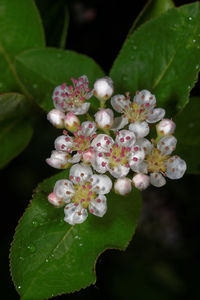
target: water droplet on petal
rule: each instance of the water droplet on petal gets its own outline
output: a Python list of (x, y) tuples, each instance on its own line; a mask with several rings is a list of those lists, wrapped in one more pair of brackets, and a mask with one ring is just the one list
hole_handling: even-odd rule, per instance
[(35, 246), (31, 244), (27, 246), (27, 247), (31, 253), (34, 253), (35, 251)]

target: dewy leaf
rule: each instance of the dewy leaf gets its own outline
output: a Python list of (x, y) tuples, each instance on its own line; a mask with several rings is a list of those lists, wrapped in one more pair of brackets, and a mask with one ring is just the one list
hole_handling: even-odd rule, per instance
[(46, 48), (44, 49), (39, 49), (27, 51), (16, 57), (16, 69), (19, 77), (30, 93), (44, 110), (48, 111), (53, 108), (52, 94), (55, 87), (65, 82), (71, 85), (70, 77), (77, 78), (84, 74), (88, 76), (89, 80), (89, 86), (91, 89), (96, 78), (104, 76), (104, 73), (93, 59), (85, 55), (79, 54), (73, 51), (50, 48)]
[(175, 135), (177, 137), (178, 141), (176, 149), (176, 153), (186, 161), (187, 165), (187, 173), (198, 174), (200, 173), (200, 157), (199, 153), (200, 145), (200, 134), (199, 136), (200, 128), (200, 122), (199, 118), (200, 106), (200, 97), (192, 97), (187, 105), (184, 109), (174, 120), (176, 124), (176, 128)]
[(19, 90), (18, 81), (15, 69), (13, 65), (15, 55), (16, 55), (23, 51), (31, 48), (35, 48), (44, 46), (44, 35), (41, 20), (33, 0), (1, 0), (0, 3), (0, 67), (1, 71), (0, 76), (0, 92), (11, 91), (15, 91)]
[(128, 34), (129, 37), (137, 27), (138, 27), (147, 21), (151, 19), (160, 15), (165, 12), (169, 9), (174, 7), (174, 4), (172, 0), (149, 0), (143, 8), (133, 24)]
[(14, 120), (1, 121), (0, 124), (0, 168), (2, 168), (10, 161), (14, 158), (21, 152), (24, 150), (24, 149), (28, 144), (32, 136), (33, 130), (31, 125), (29, 121), (17, 119), (12, 119)]
[(15, 92), (11, 93), (0, 94), (0, 121), (7, 119), (21, 116), (25, 115), (27, 111), (29, 111), (30, 108), (29, 103), (24, 95), (17, 93), (13, 93)]
[(22, 218), (16, 230), (10, 253), (11, 271), (16, 288), (20, 295), (22, 300), (29, 299), (45, 299), (59, 294), (77, 291), (95, 282), (96, 278), (95, 273), (95, 264), (98, 257), (105, 249), (113, 248), (125, 250), (134, 233), (141, 211), (141, 199), (140, 192), (136, 191), (125, 197), (111, 193), (107, 195), (108, 207), (106, 215), (102, 218), (96, 217), (90, 214), (84, 223), (71, 226), (63, 221), (64, 215), (63, 208), (55, 208), (48, 203), (47, 196), (52, 190), (56, 180), (66, 178), (68, 172), (64, 171), (46, 180), (38, 186), (36, 193), (29, 207)]
[(185, 5), (178, 8), (172, 8), (165, 13), (141, 26), (135, 32), (125, 43), (111, 70), (110, 75), (115, 83), (116, 91), (121, 93), (129, 91), (134, 94), (137, 90), (147, 89), (156, 95), (158, 105), (167, 109), (167, 116), (172, 117), (178, 111), (182, 109), (188, 101), (189, 94), (196, 81), (200, 66), (199, 60), (200, 54), (200, 5), (198, 1), (189, 5)]

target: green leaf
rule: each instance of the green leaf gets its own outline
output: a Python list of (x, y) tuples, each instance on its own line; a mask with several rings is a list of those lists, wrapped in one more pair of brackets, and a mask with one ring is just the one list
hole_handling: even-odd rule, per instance
[(104, 217), (100, 218), (90, 214), (84, 223), (71, 226), (63, 221), (64, 213), (62, 208), (58, 209), (49, 204), (47, 200), (48, 193), (52, 192), (56, 180), (65, 178), (68, 172), (64, 171), (46, 180), (38, 186), (33, 200), (18, 225), (12, 245), (10, 254), (11, 270), (14, 282), (22, 300), (29, 299), (45, 299), (60, 294), (73, 292), (85, 287), (95, 282), (96, 278), (95, 273), (95, 264), (100, 254), (107, 249), (112, 248), (125, 250), (129, 243), (135, 230), (141, 211), (141, 197), (139, 192), (135, 190), (130, 195), (123, 197), (110, 192), (107, 196), (108, 210)]
[(200, 128), (200, 122), (199, 118), (200, 106), (200, 97), (193, 97), (184, 109), (175, 119), (176, 127), (175, 136), (177, 137), (178, 141), (176, 149), (176, 153), (182, 157), (186, 161), (187, 165), (187, 173), (198, 174), (200, 173), (200, 155), (199, 151), (200, 147), (200, 134), (199, 136)]
[(1, 144), (0, 151), (0, 168), (2, 168), (9, 162), (14, 158), (21, 152), (24, 150), (24, 149), (28, 144), (32, 136), (33, 130), (31, 125), (29, 121), (17, 119), (12, 119), (14, 120), (1, 121), (0, 124), (0, 146)]
[(114, 80), (117, 92), (123, 93), (127, 90), (134, 94), (137, 90), (148, 89), (156, 95), (158, 105), (167, 109), (167, 114), (171, 117), (184, 107), (188, 101), (189, 94), (196, 81), (200, 66), (199, 58), (200, 56), (200, 16), (199, 1), (179, 8), (170, 9), (159, 17), (147, 22), (138, 29), (125, 43), (111, 70), (110, 75)]
[(23, 116), (29, 111), (30, 107), (30, 106), (24, 95), (17, 93), (7, 93), (3, 94), (0, 94), (0, 121), (7, 119), (15, 118), (21, 116)]
[(128, 37), (132, 34), (135, 29), (147, 21), (155, 17), (159, 16), (163, 13), (167, 11), (169, 9), (174, 7), (174, 4), (172, 0), (149, 0), (143, 8), (133, 24), (128, 34)]
[(53, 90), (56, 86), (61, 84), (66, 81), (71, 85), (70, 77), (77, 78), (84, 74), (88, 76), (89, 80), (89, 86), (92, 87), (92, 85), (96, 79), (96, 78), (104, 76), (104, 74), (100, 67), (96, 64), (94, 60), (89, 57), (85, 55), (79, 54), (73, 51), (62, 50), (51, 48), (46, 48), (42, 49), (31, 50), (27, 51), (20, 55), (16, 57), (16, 69), (19, 77), (22, 82), (26, 87), (31, 95), (34, 97), (37, 102), (44, 110), (48, 111), (53, 108), (53, 102), (51, 98)]
[(19, 83), (14, 66), (13, 65), (15, 55), (16, 55), (23, 51), (31, 48), (35, 48), (44, 46), (44, 35), (41, 20), (33, 0), (1, 0), (0, 3), (0, 67), (1, 71), (0, 76), (0, 92), (15, 91), (19, 90)]

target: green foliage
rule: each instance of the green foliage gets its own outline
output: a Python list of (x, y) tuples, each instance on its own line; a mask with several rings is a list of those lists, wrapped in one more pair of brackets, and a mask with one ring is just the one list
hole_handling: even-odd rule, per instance
[(181, 113), (175, 118), (176, 126), (175, 136), (177, 137), (178, 141), (176, 151), (187, 163), (187, 173), (198, 174), (200, 173), (200, 156), (199, 152), (200, 144), (200, 134), (199, 136), (200, 128), (200, 122), (199, 118), (200, 106), (200, 97), (193, 97), (184, 109), (182, 113)]
[(23, 116), (29, 111), (30, 107), (30, 105), (25, 96), (21, 94), (17, 93), (7, 93), (3, 94), (0, 94), (0, 121), (7, 119), (9, 119)]
[(108, 210), (103, 219), (90, 215), (84, 223), (71, 226), (63, 221), (64, 215), (63, 208), (57, 209), (47, 202), (47, 196), (52, 190), (56, 180), (66, 178), (68, 172), (64, 171), (46, 180), (38, 186), (32, 202), (22, 218), (17, 228), (12, 246), (10, 255), (11, 263), (11, 270), (14, 282), (22, 300), (29, 299), (42, 299), (63, 293), (76, 291), (95, 282), (95, 264), (99, 254), (109, 248), (114, 248), (124, 250), (131, 239), (136, 227), (141, 210), (141, 199), (140, 192), (135, 190), (128, 196), (123, 197), (110, 192), (107, 197), (108, 205)]
[(1, 143), (0, 152), (0, 168), (4, 167), (7, 163), (17, 156), (28, 144), (32, 136), (33, 131), (30, 122), (25, 120), (17, 119), (13, 119), (11, 120), (1, 121), (0, 124), (0, 145)]
[(79, 54), (73, 51), (65, 50), (67, 51), (51, 48), (47, 48), (43, 49), (39, 49), (31, 50), (27, 51), (20, 55), (16, 57), (16, 69), (19, 77), (21, 81), (26, 87), (31, 95), (34, 97), (37, 102), (44, 110), (48, 111), (53, 108), (53, 102), (51, 98), (53, 90), (56, 86), (61, 84), (66, 81), (71, 85), (70, 78), (72, 77), (77, 78), (84, 74), (88, 75), (89, 81), (89, 86), (93, 87), (92, 86), (96, 78), (104, 76), (104, 74), (100, 67), (90, 58), (85, 55)]
[(169, 9), (174, 7), (174, 4), (172, 0), (149, 0), (144, 7), (134, 22), (129, 32), (128, 36), (130, 36), (137, 27), (138, 27), (147, 21), (151, 19), (160, 15), (165, 12)]
[(15, 69), (13, 65), (15, 56), (21, 52), (28, 49), (33, 48), (44, 47), (44, 36), (41, 21), (33, 0), (1, 0), (0, 3), (0, 70), (1, 68), (0, 77), (0, 92), (11, 91), (18, 91), (20, 82), (17, 77)]
[(122, 93), (128, 91), (134, 93), (138, 90), (147, 89), (154, 93), (157, 98), (158, 106), (166, 108), (168, 116), (172, 117), (178, 111), (182, 109), (188, 101), (189, 94), (197, 79), (197, 75), (200, 67), (199, 61), (200, 53), (200, 14), (199, 3), (197, 2), (192, 4), (183, 6), (179, 8), (173, 8), (160, 16), (142, 25), (125, 43), (113, 65), (110, 74), (115, 83), (118, 92)]

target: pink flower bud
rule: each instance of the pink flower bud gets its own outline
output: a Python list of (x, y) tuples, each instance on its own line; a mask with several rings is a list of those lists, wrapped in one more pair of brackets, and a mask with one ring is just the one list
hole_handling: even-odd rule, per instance
[(92, 150), (86, 150), (83, 154), (83, 158), (82, 156), (83, 162), (85, 162), (86, 164), (90, 164), (95, 158), (95, 152)]
[(129, 178), (125, 177), (121, 178), (119, 178), (115, 181), (114, 186), (114, 188), (115, 192), (121, 195), (126, 195), (131, 192), (132, 188), (131, 180)]
[(149, 186), (150, 180), (149, 176), (141, 173), (140, 173), (136, 175), (135, 175), (132, 180), (133, 183), (136, 188), (142, 191), (143, 190), (147, 188)]
[(172, 120), (168, 119), (164, 119), (162, 120), (158, 123), (156, 127), (157, 133), (157, 134), (162, 136), (169, 135), (173, 134), (175, 130), (176, 125)]
[(94, 93), (95, 97), (99, 99), (100, 101), (104, 101), (108, 99), (112, 96), (113, 92), (114, 92), (113, 83), (112, 79), (109, 77), (102, 77), (104, 78), (97, 79), (94, 84)]
[(114, 119), (114, 114), (112, 110), (108, 108), (109, 109), (100, 109), (95, 115), (95, 120), (97, 124), (98, 127), (101, 128), (110, 128), (112, 126)]
[(61, 200), (59, 200), (59, 199), (53, 192), (49, 194), (48, 197), (48, 201), (53, 205), (56, 207), (61, 207), (65, 205), (65, 202)]
[(72, 132), (76, 131), (80, 125), (80, 121), (78, 117), (73, 113), (72, 112), (68, 112), (64, 119), (64, 124), (66, 128), (67, 129)]
[(64, 128), (64, 122), (65, 114), (62, 112), (56, 109), (51, 110), (47, 115), (47, 118), (51, 124), (52, 124), (57, 128)]

